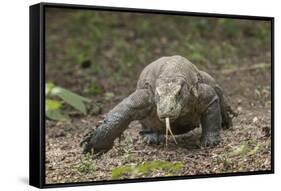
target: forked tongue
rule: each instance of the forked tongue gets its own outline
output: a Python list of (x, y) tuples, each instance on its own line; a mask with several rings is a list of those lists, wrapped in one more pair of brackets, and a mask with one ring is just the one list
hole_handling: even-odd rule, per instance
[(170, 131), (170, 135), (171, 134), (173, 139), (176, 145), (177, 143), (177, 142), (173, 133), (172, 132), (171, 128), (170, 127), (170, 121), (168, 117), (165, 118), (166, 124), (166, 148), (168, 145), (168, 135)]

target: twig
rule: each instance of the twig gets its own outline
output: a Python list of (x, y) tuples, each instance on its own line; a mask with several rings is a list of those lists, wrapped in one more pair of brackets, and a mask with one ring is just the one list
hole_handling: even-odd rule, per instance
[(246, 71), (259, 69), (270, 68), (271, 66), (270, 64), (262, 63), (258, 63), (260, 64), (255, 64), (249, 67), (245, 67), (232, 69), (228, 69), (222, 70), (222, 73), (225, 74), (229, 74), (242, 71)]

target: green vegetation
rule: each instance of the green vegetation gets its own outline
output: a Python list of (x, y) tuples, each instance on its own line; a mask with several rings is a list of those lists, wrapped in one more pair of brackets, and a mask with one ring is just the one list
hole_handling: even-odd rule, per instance
[(260, 86), (260, 85), (256, 87), (255, 92), (256, 97), (260, 102), (262, 105), (266, 106), (270, 106), (271, 104), (271, 87), (269, 86)]
[(104, 91), (102, 88), (103, 87), (98, 86), (96, 83), (92, 83), (90, 84), (89, 85), (89, 86), (85, 88), (84, 92), (85, 94), (94, 96), (102, 94)]
[[(85, 90), (88, 96), (97, 96), (101, 95), (106, 91), (113, 89), (118, 85), (125, 85), (129, 88), (133, 88), (140, 71), (150, 62), (160, 57), (167, 55), (181, 55), (189, 59), (202, 69), (212, 67), (217, 69), (224, 68), (229, 68), (238, 63), (244, 58), (253, 56), (260, 55), (261, 49), (265, 53), (270, 50), (270, 23), (265, 21), (244, 20), (219, 18), (197, 17), (187, 17), (171, 15), (146, 14), (99, 11), (59, 10), (50, 8), (47, 12), (47, 39), (46, 44), (47, 60), (52, 60), (52, 62), (47, 62), (47, 79), (54, 80), (55, 83), (60, 84), (60, 77), (64, 76), (64, 81), (68, 88), (73, 89), (74, 84), (73, 79), (79, 78), (79, 81), (83, 83), (83, 87), (76, 87), (79, 93), (84, 93)], [(61, 18), (54, 21), (53, 18)]]
[(138, 177), (146, 175), (146, 176), (150, 173), (157, 171), (164, 173), (166, 174), (164, 175), (172, 175), (183, 168), (183, 164), (179, 162), (174, 163), (166, 161), (151, 161), (149, 162), (143, 162), (142, 164), (138, 165), (128, 165), (115, 168), (112, 171), (112, 179), (119, 179), (125, 176), (126, 177), (134, 177), (138, 176)]
[(68, 114), (66, 111), (62, 110), (62, 106), (66, 104), (70, 105), (71, 106), (84, 114), (86, 114), (86, 107), (85, 102), (89, 102), (90, 100), (72, 92), (63, 88), (56, 86), (52, 83), (51, 84), (50, 82), (46, 84), (45, 90), (46, 97), (45, 104), (46, 116), (50, 119), (55, 120), (66, 121), (70, 119)]
[(94, 160), (93, 161), (90, 154), (85, 154), (87, 155), (82, 155), (82, 157), (79, 164), (76, 167), (77, 170), (81, 173), (92, 173), (96, 171), (96, 164)]
[[(243, 171), (243, 169), (247, 169), (247, 160), (252, 160), (251, 157), (258, 158), (256, 157), (264, 152), (268, 152), (268, 148), (270, 147), (270, 142), (267, 142), (263, 143), (253, 140), (251, 141), (245, 141), (238, 145), (227, 149), (223, 155), (217, 156), (214, 160), (215, 163), (223, 166), (226, 172), (230, 171), (231, 172), (235, 169), (239, 169), (239, 171)], [(256, 160), (258, 159), (253, 159)]]

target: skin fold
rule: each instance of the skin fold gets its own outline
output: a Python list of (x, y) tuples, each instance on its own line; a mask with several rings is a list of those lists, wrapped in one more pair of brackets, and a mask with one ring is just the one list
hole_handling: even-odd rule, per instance
[(91, 152), (98, 153), (102, 153), (106, 152), (112, 148), (114, 140), (121, 135), (131, 122), (135, 120), (139, 120), (143, 128), (140, 133), (148, 144), (158, 144), (164, 140), (165, 128), (165, 118), (169, 117), (172, 131), (175, 135), (186, 133), (201, 125), (202, 130), (201, 143), (204, 146), (215, 146), (221, 142), (220, 129), (229, 129), (232, 125), (232, 116), (233, 112), (224, 95), (222, 89), (210, 75), (205, 72), (198, 70), (197, 67), (185, 58), (180, 56), (161, 57), (145, 67), (141, 73), (137, 85), (136, 90), (130, 95), (114, 107), (107, 115), (104, 120), (96, 129), (85, 136), (81, 143), (84, 153)]

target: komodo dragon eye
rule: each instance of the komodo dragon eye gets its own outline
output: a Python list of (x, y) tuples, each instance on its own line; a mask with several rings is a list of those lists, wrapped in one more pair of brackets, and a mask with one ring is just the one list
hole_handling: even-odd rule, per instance
[(177, 100), (179, 100), (182, 95), (182, 88), (183, 90), (182, 86), (177, 93), (176, 92), (176, 96), (175, 94)]

